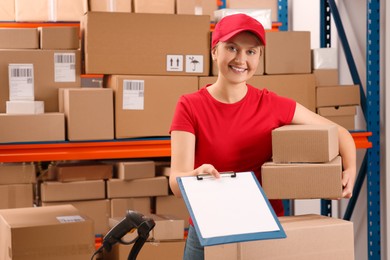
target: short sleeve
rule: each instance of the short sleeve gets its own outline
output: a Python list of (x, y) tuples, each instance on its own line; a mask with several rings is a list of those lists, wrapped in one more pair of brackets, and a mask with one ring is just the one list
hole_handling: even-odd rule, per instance
[(194, 119), (190, 104), (186, 98), (185, 96), (181, 96), (176, 106), (176, 107), (169, 132), (170, 133), (176, 130), (189, 132), (195, 134)]

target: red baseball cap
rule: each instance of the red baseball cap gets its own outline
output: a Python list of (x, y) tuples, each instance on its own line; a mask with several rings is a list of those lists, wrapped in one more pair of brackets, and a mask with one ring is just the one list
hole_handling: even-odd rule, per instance
[(260, 22), (253, 18), (245, 14), (239, 13), (241, 14), (235, 14), (226, 16), (219, 21), (216, 25), (214, 30), (212, 34), (212, 48), (214, 48), (218, 42), (223, 42), (228, 40), (237, 34), (244, 31), (249, 31), (253, 33), (260, 39), (265, 47), (265, 32), (264, 28)]

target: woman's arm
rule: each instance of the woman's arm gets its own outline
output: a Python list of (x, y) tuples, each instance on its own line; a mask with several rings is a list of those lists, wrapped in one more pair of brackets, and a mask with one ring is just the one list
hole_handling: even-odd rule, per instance
[(204, 164), (194, 170), (195, 146), (195, 136), (191, 133), (183, 131), (171, 131), (171, 171), (170, 175), (169, 180), (170, 187), (172, 191), (177, 197), (181, 197), (181, 193), (176, 180), (177, 177), (190, 176), (194, 176), (205, 173), (210, 174), (218, 178), (219, 174), (217, 170), (210, 164)]
[(303, 106), (298, 103), (297, 104), (295, 112), (292, 122), (292, 124), (333, 124), (338, 127), (339, 147), (340, 154), (342, 158), (343, 170), (342, 182), (343, 188), (343, 192), (342, 196), (345, 198), (350, 198), (352, 194), (356, 176), (356, 148), (355, 143), (351, 135), (348, 130), (321, 116), (309, 110)]

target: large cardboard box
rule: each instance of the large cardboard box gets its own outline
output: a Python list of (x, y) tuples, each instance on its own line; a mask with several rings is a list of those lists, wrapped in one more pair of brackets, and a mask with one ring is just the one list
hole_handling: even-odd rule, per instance
[[(146, 242), (140, 251), (138, 257), (137, 255), (137, 260), (147, 260), (156, 259), (156, 255), (159, 260), (182, 260), (184, 252), (185, 242), (184, 240), (180, 240), (176, 241), (164, 241), (150, 242)], [(111, 260), (127, 260), (130, 252), (132, 248), (133, 244), (129, 245), (123, 245), (118, 243), (113, 247), (111, 252), (104, 252), (104, 259)], [(219, 258), (213, 258), (216, 259), (221, 259)]]
[[(89, 12), (84, 17), (82, 24), (84, 39), (84, 49), (85, 69), (87, 74), (163, 75), (208, 75), (210, 64), (210, 24), (209, 17), (204, 15), (145, 14), (127, 13)], [(192, 33), (187, 33), (190, 27)]]
[(115, 138), (119, 139), (135, 137), (169, 136), (169, 129), (177, 102), (181, 95), (197, 91), (198, 87), (198, 81), (197, 77), (174, 76), (141, 76), (119, 75), (112, 75), (108, 77), (107, 86), (115, 90)]
[(30, 184), (16, 184), (0, 185), (0, 209), (20, 208), (27, 207), (33, 207), (33, 186), (30, 182)]
[(317, 113), (322, 116), (342, 126), (348, 130), (354, 130), (355, 128), (355, 116), (357, 112), (357, 107), (355, 106), (337, 106), (335, 107), (322, 107), (317, 109)]
[(48, 181), (44, 182), (40, 185), (41, 197), (42, 202), (68, 201), (72, 201), (93, 200), (105, 199), (105, 181), (101, 180), (92, 180), (88, 181), (84, 181), (66, 182), (67, 183), (52, 181)]
[(183, 239), (184, 237), (184, 220), (171, 216), (167, 215), (162, 215), (152, 214), (148, 217), (150, 217), (154, 220), (156, 225), (155, 226), (152, 231), (151, 238), (158, 241), (168, 240)]
[(63, 113), (45, 113), (43, 114), (28, 115), (16, 114), (0, 114), (0, 143), (25, 142), (34, 142), (57, 141), (65, 141), (65, 118)]
[(63, 89), (63, 101), (65, 117), (66, 117), (67, 139), (72, 141), (91, 140), (110, 140), (114, 139), (114, 109), (113, 90), (104, 88), (79, 88), (77, 89)]
[(0, 20), (3, 21), (15, 21), (15, 1), (13, 0), (3, 0), (1, 1), (0, 2)]
[(277, 32), (266, 32), (266, 41), (267, 41), (265, 49), (265, 74), (300, 74), (311, 73), (311, 59), (310, 32), (300, 31), (279, 31)]
[(116, 173), (116, 177), (123, 180), (130, 180), (135, 179), (148, 178), (155, 177), (156, 173), (155, 172), (155, 165), (154, 161), (146, 160), (142, 161), (127, 161), (118, 162), (116, 165), (117, 172)]
[(126, 12), (131, 13), (132, 11), (132, 0), (114, 0), (116, 1), (108, 0), (89, 0), (89, 5), (90, 11), (101, 12)]
[(87, 10), (88, 4), (88, 0), (55, 0), (57, 1), (49, 0), (15, 0), (15, 20), (19, 22), (42, 21), (70, 21), (79, 22), (84, 14)]
[(354, 260), (354, 238), (353, 223), (348, 221), (343, 220), (330, 217), (315, 215), (301, 215), (299, 216), (292, 216), (280, 217), (281, 224), (286, 233), (287, 238), (255, 241), (250, 242), (226, 244), (222, 245), (207, 247), (205, 249), (205, 260), (223, 259), (226, 260), (234, 260), (238, 259), (242, 260), (265, 259), (292, 260), (330, 260)]
[(330, 162), (324, 163), (287, 163), (285, 164), (270, 162), (263, 164), (262, 169), (262, 187), (268, 199), (338, 199), (342, 197), (342, 186), (341, 182), (342, 176), (342, 166), (341, 157), (338, 156)]
[[(267, 89), (274, 92), (278, 95), (288, 97), (294, 100), (314, 112), (316, 111), (316, 100), (315, 102), (316, 91), (315, 78), (313, 74), (296, 74), (292, 75), (271, 75), (253, 76), (247, 83), (257, 88), (262, 89)], [(199, 88), (201, 88), (216, 81), (218, 77), (199, 77)]]
[(360, 90), (358, 85), (337, 85), (333, 86), (318, 86), (316, 89), (316, 104), (317, 108), (322, 107), (339, 106), (360, 105)]
[(334, 159), (339, 153), (338, 130), (337, 125), (287, 125), (277, 128), (272, 131), (272, 161), (282, 163), (301, 162), (311, 162), (315, 163), (324, 162), (328, 162)]
[(109, 230), (108, 220), (110, 216), (110, 200), (88, 200), (86, 201), (80, 201), (58, 202), (45, 202), (41, 205), (45, 207), (48, 206), (64, 205), (68, 204), (72, 205), (79, 211), (81, 215), (86, 216), (93, 221), (94, 225), (94, 234), (105, 235)]
[(184, 221), (184, 225), (186, 228), (189, 226), (189, 222), (190, 216), (184, 201), (182, 198), (178, 198), (172, 195), (168, 196), (160, 196), (156, 197), (155, 207), (156, 209), (155, 210), (156, 214), (163, 215), (168, 215), (173, 216), (179, 219), (183, 219)]
[(80, 31), (79, 27), (73, 26), (59, 26), (57, 27), (40, 27), (38, 28), (40, 36), (40, 49), (56, 50), (67, 49), (72, 50), (76, 50), (80, 48)]
[(141, 179), (137, 179), (128, 181), (116, 179), (111, 179), (107, 181), (107, 198), (121, 198), (136, 197), (159, 196), (163, 196), (168, 195), (168, 179), (162, 176), (162, 177), (147, 178)]
[(101, 180), (108, 179), (112, 178), (113, 174), (113, 166), (109, 164), (105, 164), (96, 162), (64, 162), (62, 163), (58, 163), (52, 166), (50, 170), (50, 174), (52, 175), (50, 179), (56, 180), (62, 182), (80, 181), (93, 180)]
[(218, 10), (217, 2), (213, 1), (205, 0), (176, 0), (176, 13), (179, 14), (201, 15), (207, 15), (210, 17), (210, 21), (214, 22), (214, 11)]
[(8, 65), (12, 63), (19, 64), (32, 64), (34, 72), (34, 90), (35, 100), (44, 101), (45, 105), (45, 112), (58, 112), (58, 88), (80, 88), (81, 59), (80, 50), (0, 50), (0, 80), (0, 113), (4, 113), (6, 110), (6, 101), (9, 100), (9, 72)]
[(315, 69), (314, 68), (313, 73), (316, 79), (316, 86), (331, 86), (338, 85), (339, 83), (339, 76), (338, 69)]
[(0, 165), (0, 184), (24, 184), (35, 183), (36, 181), (36, 177), (37, 171), (34, 163), (3, 163), (1, 164)]
[(65, 205), (63, 206), (26, 208), (0, 210), (0, 259), (5, 260), (51, 260), (55, 259), (62, 260), (82, 260), (89, 259), (95, 250), (94, 245), (93, 221), (80, 215), (79, 211), (71, 205)]
[(151, 13), (170, 14), (175, 14), (175, 0), (161, 0), (157, 1), (153, 0), (132, 0), (133, 2), (134, 9), (134, 13)]
[(278, 0), (260, 0), (262, 1), (256, 0), (227, 0), (227, 8), (240, 9), (240, 8), (245, 9), (251, 8), (252, 9), (271, 9), (271, 17), (272, 21), (278, 21)]
[(144, 215), (148, 215), (152, 212), (151, 199), (150, 197), (139, 197), (137, 198), (127, 198), (111, 199), (111, 217), (113, 218), (120, 217), (122, 218), (126, 216), (126, 212), (127, 210), (131, 210), (139, 212)]
[(39, 43), (38, 30), (35, 28), (0, 28), (0, 49), (39, 49)]

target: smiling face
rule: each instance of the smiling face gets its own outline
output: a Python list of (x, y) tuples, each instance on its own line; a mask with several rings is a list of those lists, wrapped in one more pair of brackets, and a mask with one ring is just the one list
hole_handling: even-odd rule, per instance
[(249, 78), (253, 76), (257, 68), (261, 56), (263, 52), (263, 46), (255, 35), (249, 32), (241, 32), (225, 42), (219, 42), (212, 51), (212, 57), (217, 62), (219, 70), (219, 76), (225, 78), (229, 83), (236, 84), (246, 82)]

